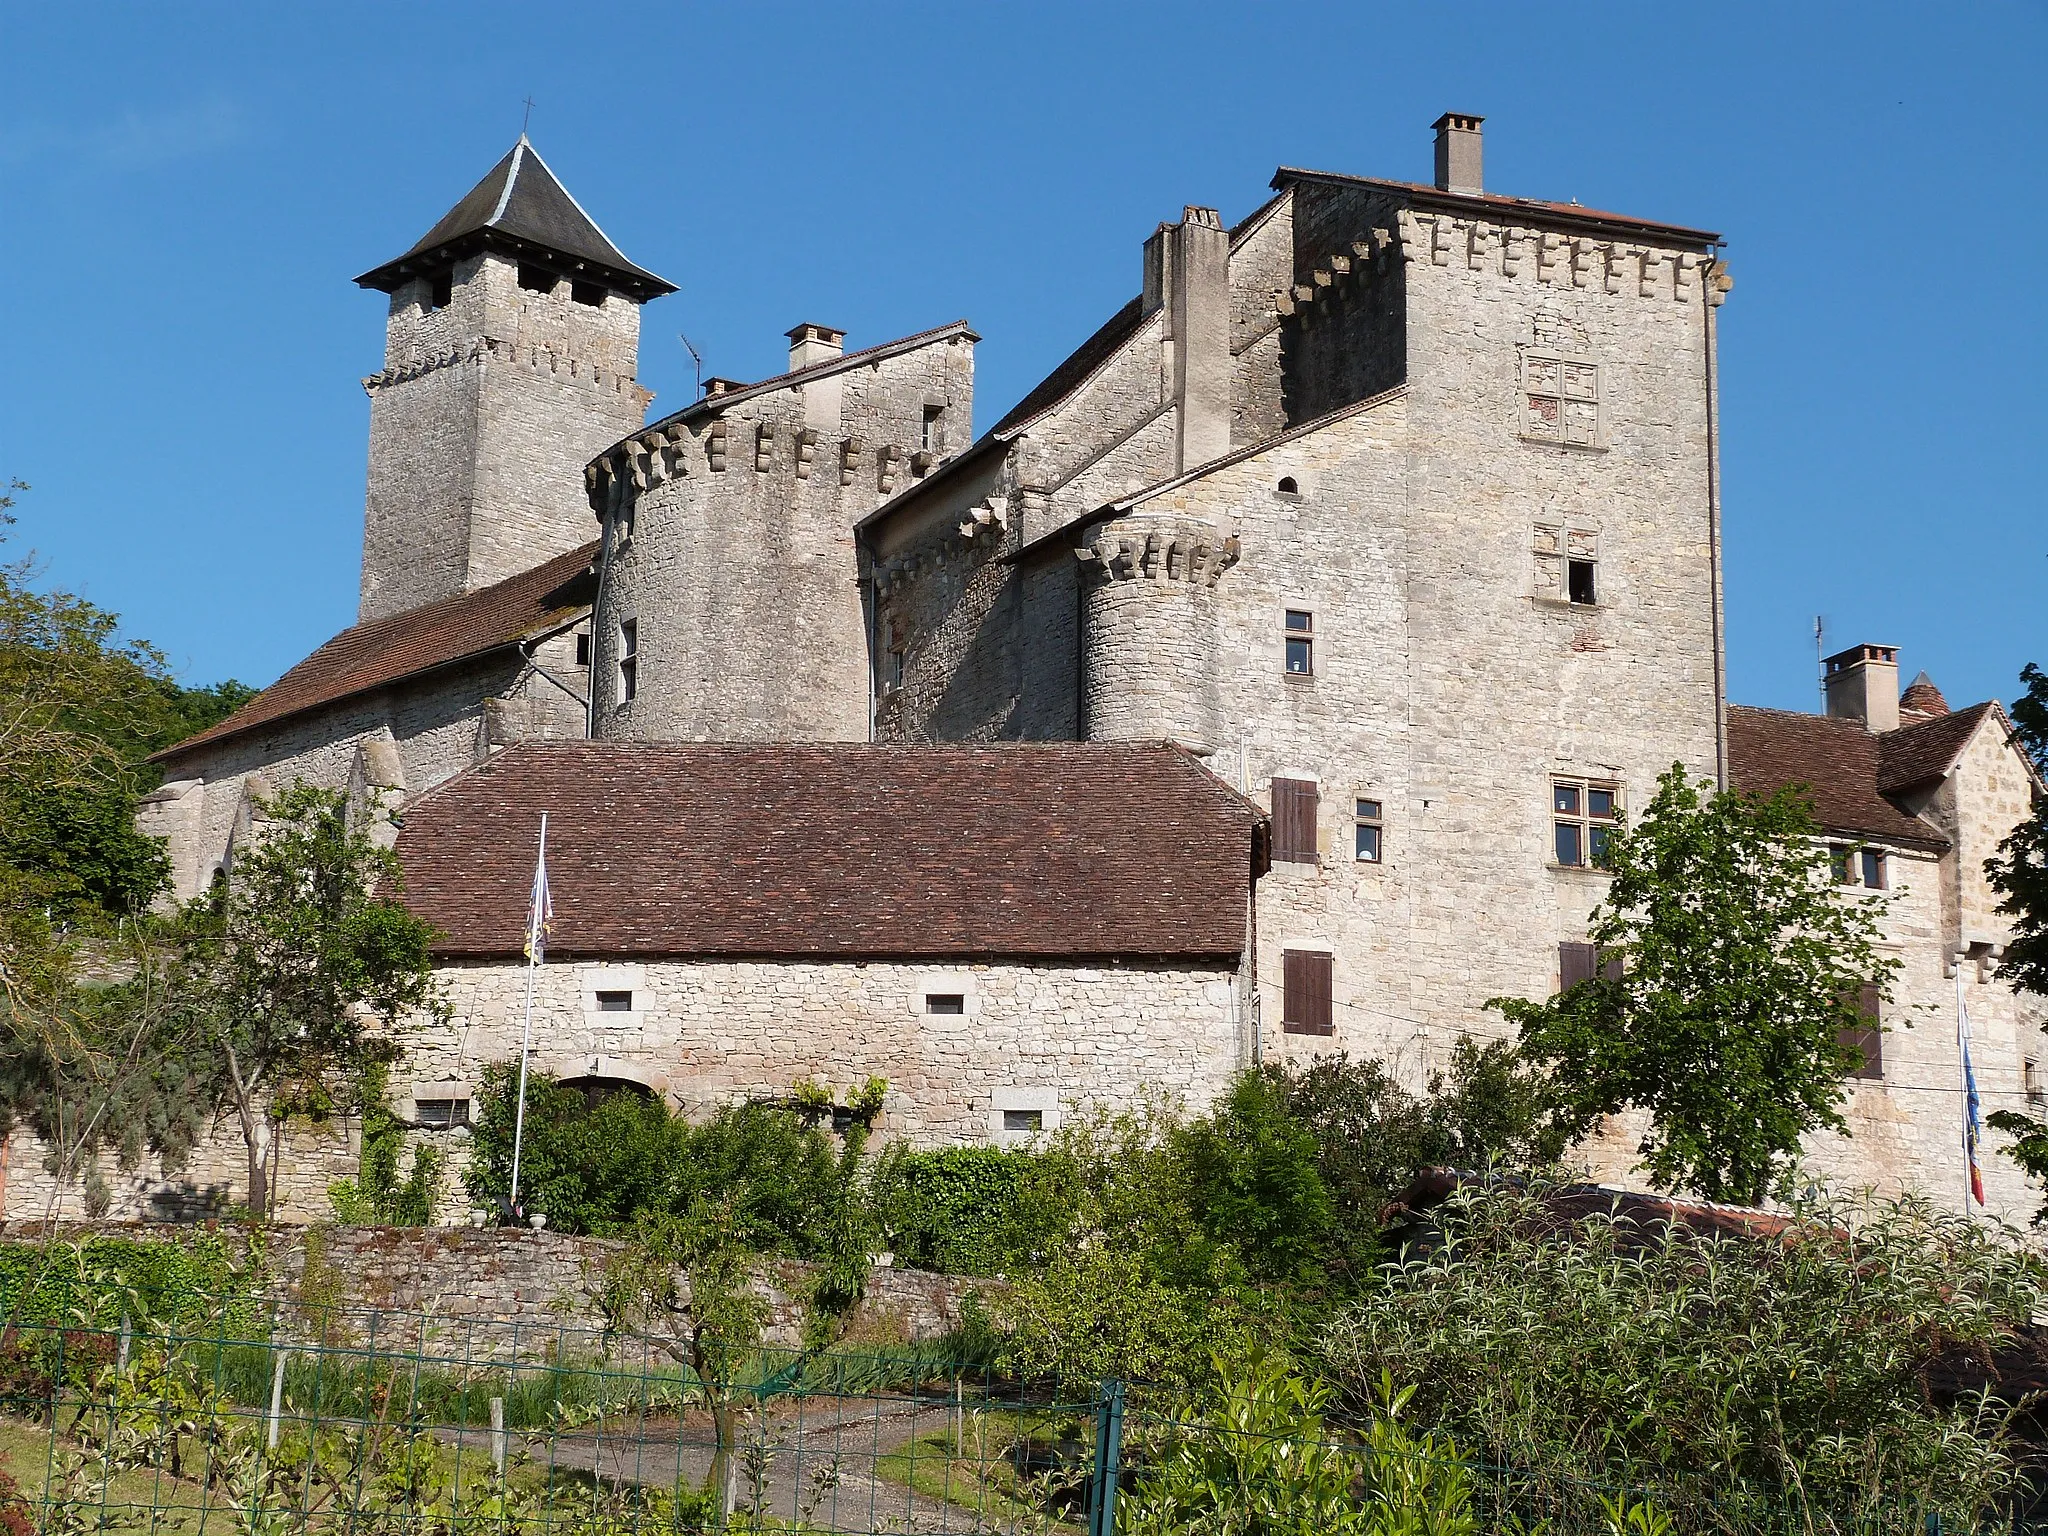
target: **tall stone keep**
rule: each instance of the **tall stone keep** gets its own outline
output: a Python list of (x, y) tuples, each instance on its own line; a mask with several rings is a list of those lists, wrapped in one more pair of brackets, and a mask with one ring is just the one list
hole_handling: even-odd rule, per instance
[(652, 395), (636, 381), (639, 306), (675, 287), (629, 261), (570, 196), (523, 135), (510, 152), (408, 252), (356, 279), (390, 296), (384, 368), (364, 382), (372, 404), (359, 620), (374, 619), (504, 580), (587, 541), (592, 531), (582, 474), (589, 459), (641, 425)]

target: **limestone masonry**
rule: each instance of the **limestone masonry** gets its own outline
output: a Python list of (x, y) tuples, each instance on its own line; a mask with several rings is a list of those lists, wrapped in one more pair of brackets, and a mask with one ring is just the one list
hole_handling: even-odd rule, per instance
[[(421, 1031), (394, 1080), (420, 1135), (459, 1142), (480, 1071), (517, 1053), (521, 962), (496, 936), (520, 931), (537, 810), (587, 803), (576, 888), (539, 987), (537, 1059), (594, 1091), (662, 1092), (688, 1108), (886, 1076), (885, 1131), (925, 1142), (1028, 1138), (1080, 1104), (1164, 1091), (1202, 1105), (1246, 1062), (1340, 1049), (1381, 1059), (1418, 1087), (1465, 1036), (1502, 1037), (1489, 997), (1547, 994), (1588, 975), (1603, 842), (1673, 763), (1746, 789), (1810, 784), (1850, 900), (1880, 901), (1903, 976), (1891, 1000), (1868, 999), (1847, 1137), (1817, 1140), (1810, 1162), (1829, 1177), (1962, 1200), (1956, 1009), (1968, 1008), (1988, 1108), (2040, 1097), (2043, 1009), (2000, 980), (2001, 927), (1981, 866), (2042, 789), (1995, 702), (1952, 712), (1924, 678), (1900, 698), (1895, 652), (1867, 645), (1832, 659), (1826, 717), (1727, 708), (1723, 675), (1716, 331), (1733, 282), (1714, 232), (1485, 191), (1480, 118), (1442, 118), (1433, 185), (1283, 167), (1244, 219), (1191, 205), (1133, 252), (1133, 296), (986, 433), (972, 435), (974, 332), (962, 321), (850, 352), (836, 327), (796, 324), (786, 374), (750, 384), (711, 379), (702, 398), (649, 425), (636, 371), (639, 306), (672, 290), (614, 248), (524, 141), (410, 251), (359, 280), (391, 297), (383, 369), (373, 376), (360, 621), (223, 725), (162, 755), (167, 778), (142, 824), (170, 841), (181, 896), (231, 872), (273, 789), (296, 778), (348, 789), (444, 928), (452, 1023)], [(202, 1206), (228, 1191), (239, 1157), (213, 1148), (180, 1181), (137, 1180), (122, 1208)], [(18, 1138), (1, 1213), (53, 1198)], [(2016, 1219), (2032, 1206), (2016, 1169), (1991, 1157), (1989, 1210)], [(1627, 1178), (1633, 1128), (1616, 1123), (1582, 1155)], [(295, 1215), (318, 1217), (324, 1165), (288, 1187)], [(1194, 902), (1206, 937), (1195, 948), (1162, 913)], [(302, 1136), (345, 1172), (346, 1131)]]

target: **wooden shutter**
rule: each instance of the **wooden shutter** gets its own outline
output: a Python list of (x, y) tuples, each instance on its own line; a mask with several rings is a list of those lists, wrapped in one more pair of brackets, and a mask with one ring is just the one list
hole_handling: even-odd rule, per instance
[(1318, 788), (1314, 782), (1275, 777), (1272, 782), (1274, 860), (1319, 863), (1317, 850)]
[(1843, 1029), (1838, 1036), (1840, 1044), (1860, 1053), (1860, 1064), (1851, 1069), (1851, 1075), (1862, 1079), (1880, 1079), (1882, 1075), (1882, 1031), (1880, 1026), (1881, 988), (1877, 983), (1865, 983), (1858, 988), (1855, 997), (1856, 1012), (1861, 1023), (1857, 1026)]
[(1284, 954), (1283, 998), (1283, 1027), (1286, 1033), (1328, 1035), (1333, 1034), (1332, 981), (1332, 956), (1322, 952), (1287, 950)]
[(1597, 969), (1597, 951), (1594, 945), (1586, 942), (1566, 941), (1559, 944), (1559, 991), (1564, 992), (1583, 982), (1593, 979)]

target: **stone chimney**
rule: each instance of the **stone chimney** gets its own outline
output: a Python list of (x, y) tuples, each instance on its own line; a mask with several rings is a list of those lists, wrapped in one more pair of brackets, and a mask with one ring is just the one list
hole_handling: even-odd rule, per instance
[(1859, 645), (1825, 659), (1827, 715), (1858, 720), (1872, 734), (1896, 730), (1900, 724), (1897, 646)]
[(1482, 117), (1466, 114), (1446, 113), (1435, 122), (1435, 186), (1442, 190), (1475, 194), (1484, 191), (1482, 167)]
[(1162, 223), (1144, 245), (1144, 313), (1166, 309), (1164, 369), (1177, 407), (1176, 470), (1184, 471), (1228, 452), (1230, 445), (1230, 341), (1229, 238), (1216, 209), (1187, 206), (1179, 224)]
[(786, 333), (791, 343), (789, 369), (793, 372), (815, 364), (837, 359), (843, 355), (844, 331), (806, 321)]

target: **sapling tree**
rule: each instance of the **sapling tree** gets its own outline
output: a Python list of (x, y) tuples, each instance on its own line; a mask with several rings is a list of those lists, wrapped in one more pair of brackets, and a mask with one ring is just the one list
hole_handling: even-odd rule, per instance
[(1524, 1054), (1545, 1066), (1578, 1133), (1627, 1108), (1648, 1110), (1651, 1124), (1638, 1149), (1652, 1178), (1718, 1199), (1761, 1201), (1813, 1129), (1842, 1127), (1843, 1078), (1860, 1056), (1842, 1037), (1861, 1025), (1856, 1000), (1866, 984), (1886, 995), (1898, 963), (1878, 952), (1880, 898), (1850, 893), (1836, 883), (1818, 825), (1802, 795), (1791, 786), (1767, 797), (1715, 790), (1673, 765), (1638, 823), (1619, 832), (1608, 846), (1612, 884), (1590, 927), (1604, 962), (1599, 975), (1547, 1000), (1495, 999), (1490, 1004), (1519, 1026)]
[(300, 784), (276, 794), (256, 835), (237, 853), (230, 878), (187, 909), (179, 989), (187, 1027), (218, 1061), (214, 1085), (217, 1101), (239, 1126), (247, 1156), (249, 1209), (259, 1219), (267, 1213), (283, 1119), (295, 1109), (323, 1114), (331, 1105), (331, 1088), (394, 1056), (397, 1034), (408, 1018), (442, 1006), (429, 955), (432, 930), (398, 901), (396, 858), (348, 820), (343, 795)]

